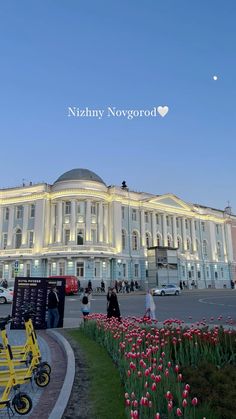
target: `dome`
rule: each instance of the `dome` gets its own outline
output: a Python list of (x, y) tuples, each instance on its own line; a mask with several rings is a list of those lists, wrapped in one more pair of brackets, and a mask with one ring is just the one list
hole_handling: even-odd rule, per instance
[(105, 185), (105, 182), (95, 173), (87, 169), (77, 168), (79, 169), (73, 169), (62, 174), (55, 182), (56, 183), (65, 181), (82, 180), (89, 181), (93, 181), (101, 183)]

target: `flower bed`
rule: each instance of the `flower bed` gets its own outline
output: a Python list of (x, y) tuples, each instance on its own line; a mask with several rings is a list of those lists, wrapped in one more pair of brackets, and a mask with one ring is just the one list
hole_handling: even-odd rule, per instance
[(84, 332), (101, 344), (107, 349), (119, 369), (125, 388), (125, 401), (128, 418), (150, 418), (161, 419), (181, 417), (188, 419), (192, 418), (223, 419), (222, 412), (218, 414), (201, 396), (201, 403), (199, 403), (198, 394), (191, 391), (190, 381), (187, 383), (182, 372), (183, 368), (191, 367), (196, 369), (203, 359), (218, 369), (229, 363), (235, 367), (236, 361), (236, 333), (218, 326), (209, 329), (204, 321), (188, 328), (180, 321), (175, 319), (167, 320), (161, 328), (149, 321), (144, 324), (143, 319), (135, 318), (128, 318), (119, 323), (116, 319), (107, 320), (106, 315), (94, 314), (84, 323)]

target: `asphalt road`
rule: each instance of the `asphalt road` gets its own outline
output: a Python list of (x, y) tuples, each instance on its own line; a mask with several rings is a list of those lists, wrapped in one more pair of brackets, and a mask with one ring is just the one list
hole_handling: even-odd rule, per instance
[[(219, 323), (217, 319), (221, 314), (222, 317), (221, 324), (228, 324), (230, 316), (236, 325), (236, 290), (194, 290), (184, 292), (179, 296), (153, 297), (156, 304), (156, 316), (158, 320), (163, 321), (169, 318), (174, 318), (182, 320), (189, 323), (199, 321), (204, 318), (211, 323)], [(118, 298), (120, 306), (121, 316), (143, 316), (145, 308), (145, 294), (118, 294)], [(78, 319), (82, 317), (81, 312), (81, 307), (80, 296), (67, 296), (65, 306), (65, 319), (64, 323), (66, 327), (78, 325)], [(91, 303), (91, 312), (106, 313), (106, 295), (93, 295)], [(0, 316), (4, 316), (11, 313), (11, 304), (0, 305)]]

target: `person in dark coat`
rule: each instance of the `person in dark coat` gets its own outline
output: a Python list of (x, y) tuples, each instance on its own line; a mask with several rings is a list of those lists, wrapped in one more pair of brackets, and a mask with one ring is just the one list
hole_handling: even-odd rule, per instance
[(113, 288), (109, 296), (107, 296), (108, 307), (107, 310), (107, 317), (110, 318), (114, 317), (119, 319), (119, 321), (121, 320), (120, 313), (119, 305), (115, 288)]
[(47, 327), (50, 328), (55, 328), (58, 326), (59, 320), (60, 319), (58, 307), (59, 303), (59, 298), (57, 292), (57, 290), (55, 286), (52, 286), (48, 295), (48, 312)]

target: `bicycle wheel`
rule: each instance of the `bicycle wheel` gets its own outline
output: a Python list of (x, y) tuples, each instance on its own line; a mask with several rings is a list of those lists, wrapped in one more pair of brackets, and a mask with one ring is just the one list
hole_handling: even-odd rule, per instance
[(36, 384), (40, 387), (46, 387), (49, 383), (50, 381), (50, 377), (49, 373), (45, 370), (41, 370), (35, 375), (34, 379)]
[(49, 363), (45, 361), (41, 362), (40, 361), (39, 367), (40, 367), (49, 374), (51, 373), (51, 367)]
[(32, 407), (32, 401), (30, 397), (25, 393), (18, 393), (14, 398), (12, 401), (12, 405), (13, 405), (15, 411), (20, 415), (25, 415), (27, 414), (31, 411)]

